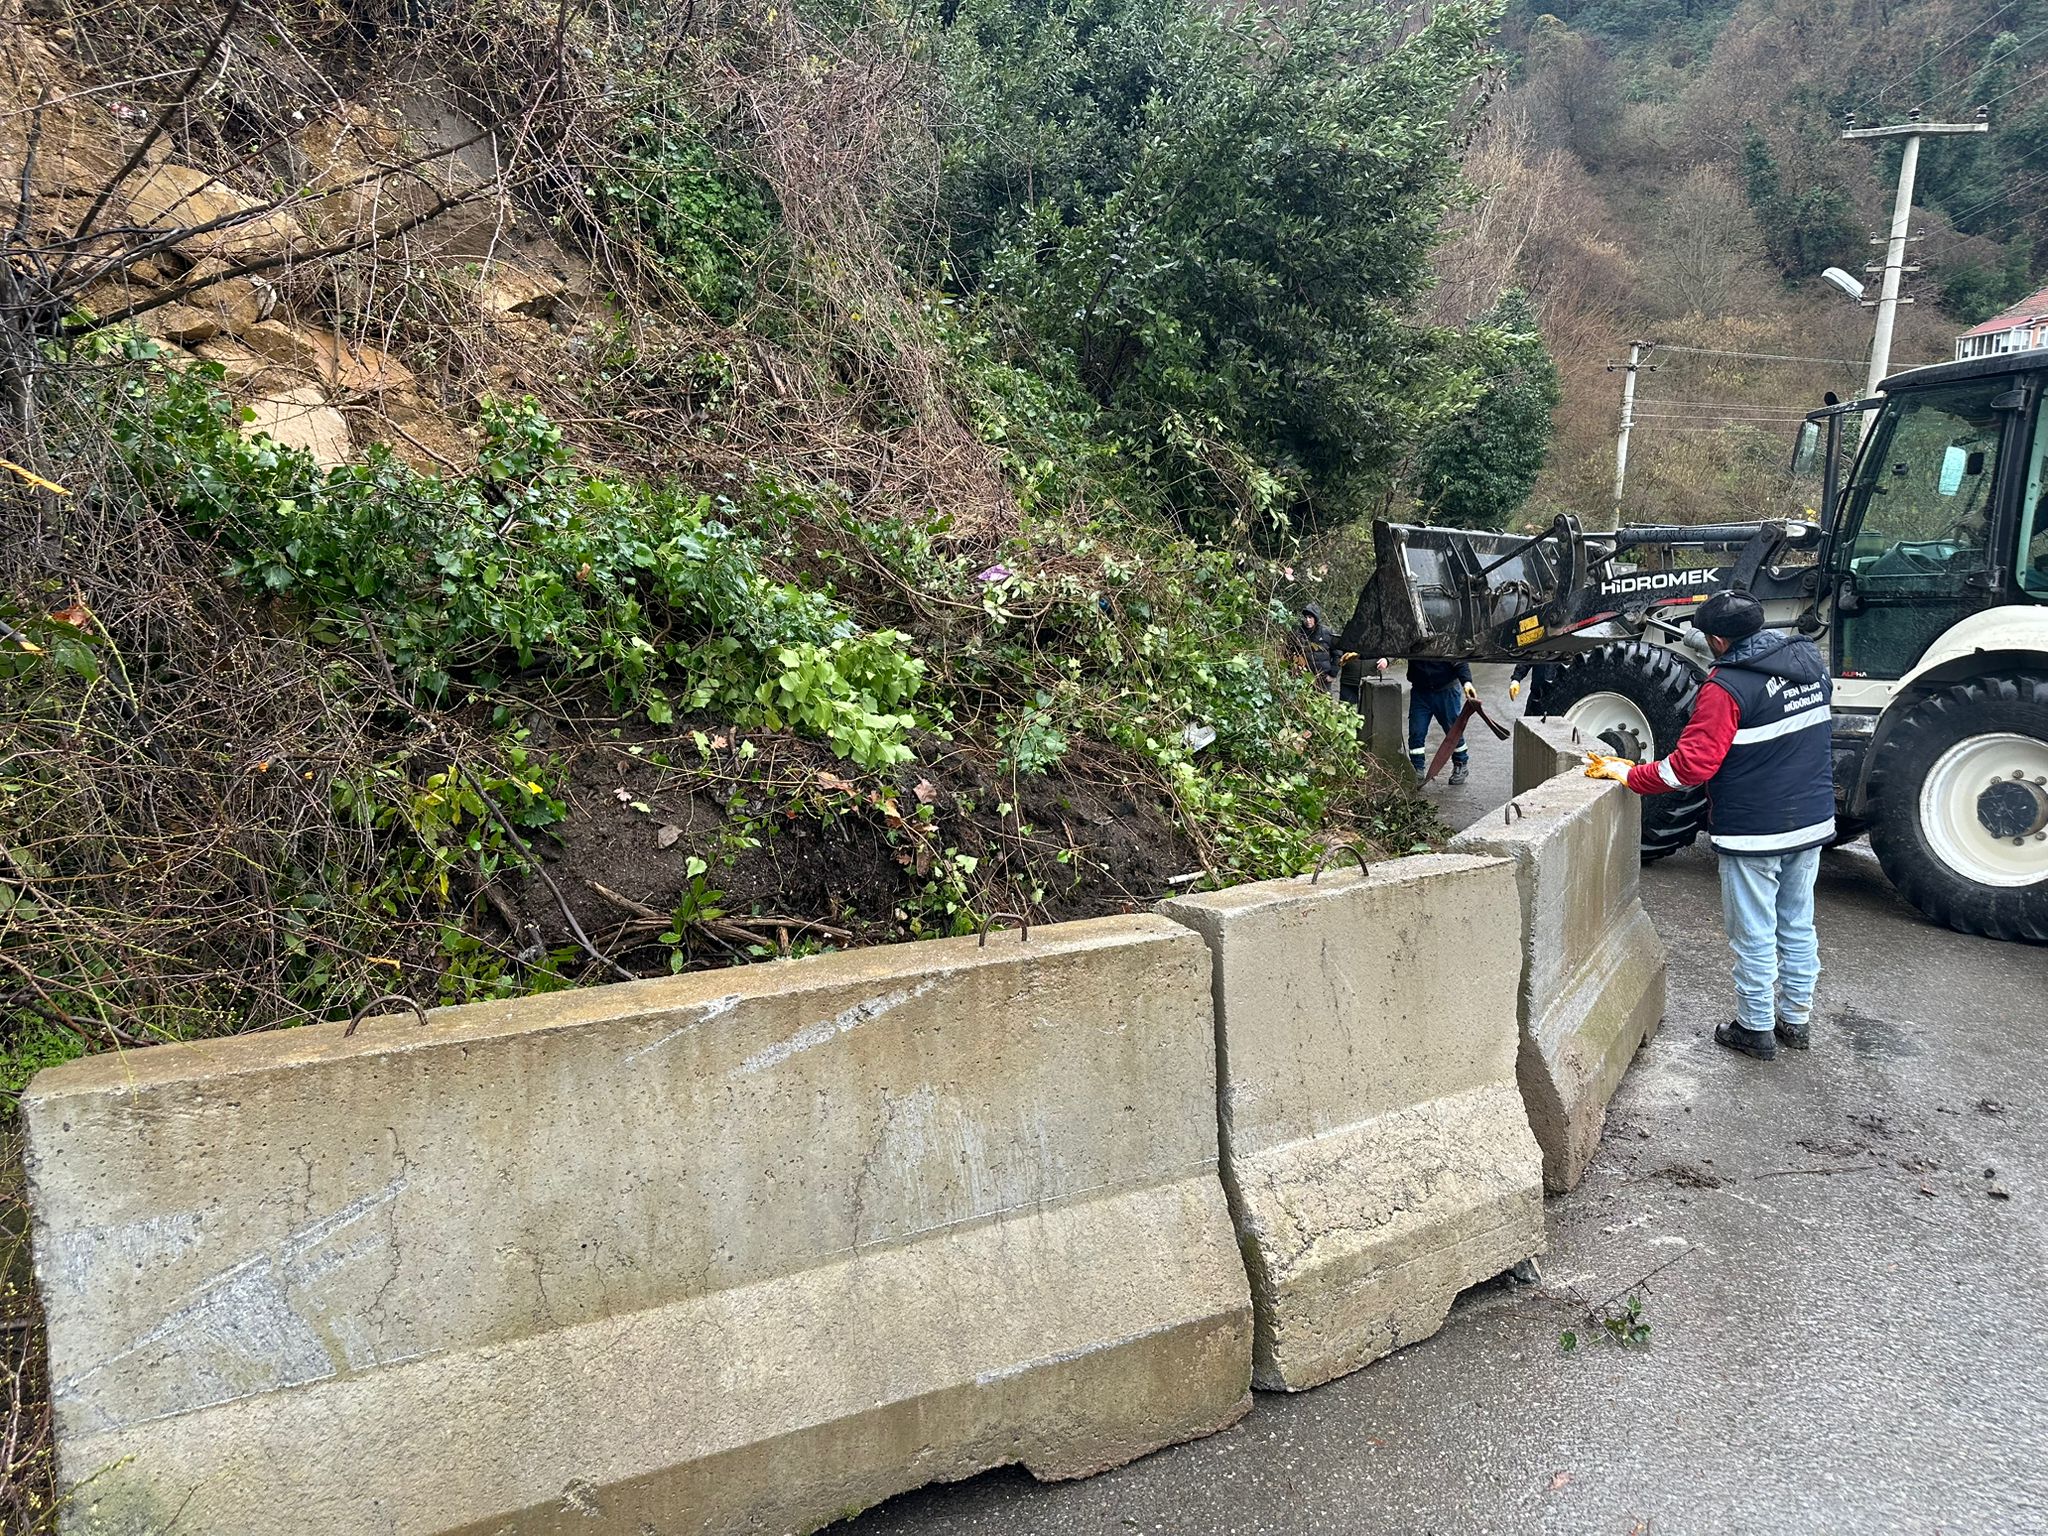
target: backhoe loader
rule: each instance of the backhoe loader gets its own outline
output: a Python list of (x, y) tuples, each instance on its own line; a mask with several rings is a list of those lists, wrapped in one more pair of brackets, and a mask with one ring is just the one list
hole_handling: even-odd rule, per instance
[[(1566, 515), (1532, 536), (1374, 523), (1377, 564), (1335, 649), (1342, 655), (1563, 663), (1530, 704), (1626, 757), (1644, 761), (1671, 751), (1712, 660), (1686, 616), (1713, 591), (1744, 588), (1763, 601), (1770, 626), (1810, 634), (1824, 649), (1835, 678), (1833, 752), (1839, 840), (1867, 833), (1888, 879), (1924, 915), (1964, 932), (2048, 943), (2048, 348), (1915, 369), (1886, 378), (1876, 398), (1828, 404), (1804, 420), (1793, 467), (1822, 470), (1821, 516), (1698, 526), (1648, 525), (1593, 532)], [(1693, 843), (1709, 813), (1707, 789), (1646, 798), (1642, 854), (1655, 859)], [(1843, 477), (1844, 422), (1861, 417), (1860, 445)]]

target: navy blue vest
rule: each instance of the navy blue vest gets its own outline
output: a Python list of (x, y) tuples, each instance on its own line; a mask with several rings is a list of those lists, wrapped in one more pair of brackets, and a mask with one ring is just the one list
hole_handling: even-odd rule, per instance
[(1782, 854), (1824, 845), (1835, 835), (1831, 735), (1832, 683), (1816, 646), (1805, 638), (1772, 636), (1740, 644), (1709, 673), (1708, 684), (1723, 687), (1735, 699), (1739, 712), (1738, 731), (1721, 769), (1708, 784), (1710, 840), (1719, 852), (1734, 854)]

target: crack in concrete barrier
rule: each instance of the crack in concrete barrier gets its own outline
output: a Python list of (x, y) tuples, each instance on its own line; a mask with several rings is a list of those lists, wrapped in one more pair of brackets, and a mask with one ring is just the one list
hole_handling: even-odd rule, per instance
[(686, 1022), (652, 1042), (628, 1053), (621, 1060), (621, 1065), (628, 1065), (668, 1045), (683, 1035), (734, 1010), (743, 999), (742, 994), (728, 994), (698, 1006), (699, 1011)]
[(770, 1045), (748, 1057), (730, 1076), (750, 1075), (779, 1064), (802, 1052), (827, 1042), (926, 994), (939, 984), (942, 977), (935, 975), (920, 980), (917, 985), (852, 1005), (831, 1018), (808, 1025), (787, 1039)]

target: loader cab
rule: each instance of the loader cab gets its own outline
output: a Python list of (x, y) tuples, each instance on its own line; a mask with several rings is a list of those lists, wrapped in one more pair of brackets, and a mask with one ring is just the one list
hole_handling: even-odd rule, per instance
[(1840, 679), (1896, 680), (1907, 675), (1931, 645), (1962, 619), (1985, 608), (2024, 602), (2048, 603), (2048, 509), (2043, 503), (2048, 434), (2042, 424), (2044, 385), (2048, 385), (2048, 351), (1992, 358), (1919, 369), (1890, 379), (1841, 498), (1827, 556), (1834, 601), (1832, 668)]

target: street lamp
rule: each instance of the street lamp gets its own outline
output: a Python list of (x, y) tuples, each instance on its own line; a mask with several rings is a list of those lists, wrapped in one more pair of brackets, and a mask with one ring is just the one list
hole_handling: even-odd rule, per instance
[(1822, 279), (1851, 299), (1860, 303), (1866, 291), (1866, 285), (1842, 268), (1830, 265), (1821, 273)]

